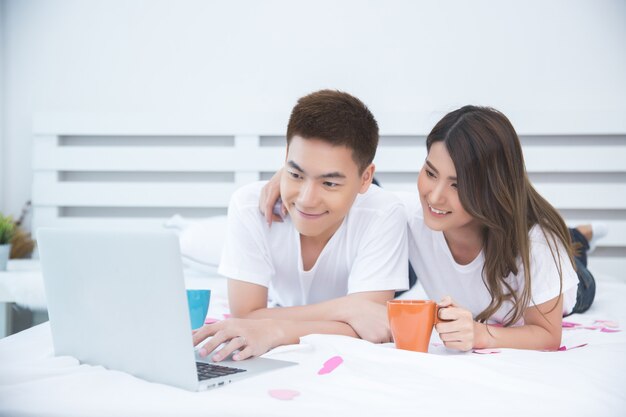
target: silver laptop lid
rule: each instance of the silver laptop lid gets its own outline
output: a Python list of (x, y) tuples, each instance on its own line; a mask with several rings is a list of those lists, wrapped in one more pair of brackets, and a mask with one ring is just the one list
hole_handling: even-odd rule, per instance
[(198, 386), (178, 237), (170, 231), (74, 230), (41, 228), (37, 235), (54, 347), (56, 355), (71, 355), (83, 362), (127, 372), (144, 379), (180, 387), (189, 390), (196, 390)]

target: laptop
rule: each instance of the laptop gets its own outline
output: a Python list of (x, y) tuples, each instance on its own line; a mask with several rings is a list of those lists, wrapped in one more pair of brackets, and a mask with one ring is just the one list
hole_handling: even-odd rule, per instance
[(225, 360), (213, 364), (210, 355), (201, 359), (193, 345), (178, 236), (169, 231), (88, 230), (40, 228), (37, 237), (55, 355), (71, 355), (84, 363), (126, 372), (148, 381), (161, 383), (193, 391), (217, 387), (260, 373), (287, 367), (297, 363), (263, 358), (255, 358), (241, 361)]

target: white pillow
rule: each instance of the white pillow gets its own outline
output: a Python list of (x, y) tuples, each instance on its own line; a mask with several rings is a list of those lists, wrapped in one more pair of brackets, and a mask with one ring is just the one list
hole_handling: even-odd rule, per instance
[(184, 259), (190, 261), (187, 263), (206, 265), (213, 267), (217, 267), (219, 265), (222, 249), (223, 248), (227, 229), (227, 215), (216, 216), (196, 221), (182, 218), (180, 215), (176, 215), (164, 223), (165, 228), (171, 228), (179, 230), (181, 253)]

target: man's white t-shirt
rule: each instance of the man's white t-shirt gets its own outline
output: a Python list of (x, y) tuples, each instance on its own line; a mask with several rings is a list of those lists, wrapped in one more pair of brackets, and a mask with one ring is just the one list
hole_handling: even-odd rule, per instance
[[(424, 223), (424, 214), (417, 193), (404, 193), (400, 196), (406, 206), (409, 219), (409, 258), (418, 278), (428, 296), (437, 301), (449, 294), (458, 305), (472, 312), (474, 318), (489, 305), (491, 297), (482, 279), (482, 272), (484, 265), (484, 255), (482, 251), (473, 261), (465, 265), (458, 264), (454, 259), (442, 232), (429, 229)], [(529, 231), (530, 245), (531, 287), (532, 302), (537, 306), (558, 296), (560, 289), (559, 272), (545, 236), (539, 226), (535, 226)], [(578, 278), (563, 246), (559, 243), (558, 250), (560, 255), (563, 281), (563, 313), (570, 313), (576, 302)], [(504, 323), (512, 307), (512, 302), (505, 302), (488, 322), (493, 323)], [(524, 281), (524, 274), (519, 257), (518, 275), (511, 274), (506, 278), (513, 289), (521, 289)], [(522, 320), (515, 325), (524, 324)]]
[(359, 194), (341, 225), (328, 242), (319, 256), (314, 266), (308, 271), (304, 271), (300, 247), (300, 236), (288, 215), (282, 223), (273, 222), (270, 228), (258, 208), (260, 191), (265, 182), (257, 182), (240, 188), (232, 196), (228, 211), (228, 232), (218, 272), (226, 277), (260, 285), (269, 288), (269, 298), (280, 306), (295, 306), (321, 302), (358, 292), (408, 289), (407, 219), (405, 208), (398, 197), (373, 185), (363, 194)]

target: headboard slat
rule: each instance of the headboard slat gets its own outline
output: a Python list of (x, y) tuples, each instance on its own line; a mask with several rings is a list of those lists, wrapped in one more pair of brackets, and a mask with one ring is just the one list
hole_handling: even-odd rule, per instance
[[(161, 227), (164, 221), (176, 213), (196, 218), (225, 213), (232, 192), (243, 184), (267, 177), (284, 163), (285, 136), (268, 130), (256, 134), (188, 129), (182, 123), (179, 130), (171, 122), (162, 131), (158, 126), (128, 121), (115, 126), (115, 120), (108, 123), (96, 117), (82, 120), (79, 116), (74, 123), (67, 117), (58, 122), (51, 115), (36, 125), (33, 155), (33, 228), (43, 226), (149, 228)], [(565, 215), (566, 220), (572, 224), (600, 220), (609, 223), (610, 233), (592, 259), (603, 268), (626, 270), (626, 133), (606, 135), (576, 135), (534, 134), (521, 137), (528, 172), (538, 191)], [(386, 189), (415, 191), (418, 172), (426, 156), (424, 132), (404, 135), (382, 135), (376, 158), (377, 177)]]

